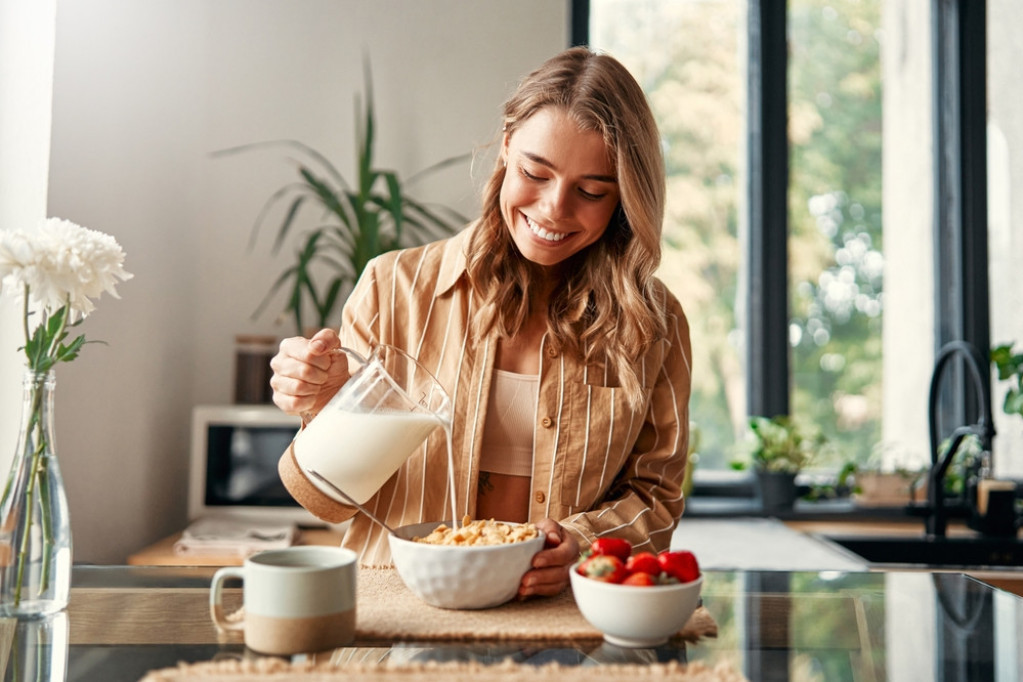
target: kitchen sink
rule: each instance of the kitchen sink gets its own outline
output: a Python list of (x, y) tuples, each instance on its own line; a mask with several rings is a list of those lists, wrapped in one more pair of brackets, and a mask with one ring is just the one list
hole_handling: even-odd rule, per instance
[(930, 539), (922, 536), (857, 536), (827, 535), (820, 537), (872, 564), (887, 565), (970, 568), (989, 567), (1007, 568), (1012, 567), (1023, 568), (1023, 542), (1013, 538), (969, 537), (942, 537)]

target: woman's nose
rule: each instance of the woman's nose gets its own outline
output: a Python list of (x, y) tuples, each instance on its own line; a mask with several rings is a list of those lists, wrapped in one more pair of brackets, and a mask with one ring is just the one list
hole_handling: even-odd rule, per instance
[(570, 200), (567, 187), (565, 183), (553, 182), (548, 184), (543, 193), (541, 201), (541, 207), (548, 219), (553, 220), (557, 220), (563, 217), (570, 209)]

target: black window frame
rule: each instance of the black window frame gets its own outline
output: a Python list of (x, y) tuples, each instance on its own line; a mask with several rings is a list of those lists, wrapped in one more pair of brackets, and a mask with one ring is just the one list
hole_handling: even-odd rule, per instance
[[(987, 213), (986, 102), (986, 0), (931, 0), (934, 87), (931, 104), (934, 117), (934, 212), (935, 352), (951, 340), (965, 340), (975, 345), (985, 359), (989, 359), (990, 333)], [(788, 175), (787, 0), (748, 0), (748, 119), (746, 144), (749, 167), (747, 190), (750, 271), (747, 280), (747, 413), (770, 416), (789, 413), (791, 388), (788, 333)], [(972, 386), (964, 372), (959, 372), (952, 395), (964, 397), (942, 406), (942, 423), (953, 425), (976, 421)], [(589, 44), (590, 0), (571, 0), (571, 45)], [(983, 387), (990, 405), (990, 378), (985, 372)]]

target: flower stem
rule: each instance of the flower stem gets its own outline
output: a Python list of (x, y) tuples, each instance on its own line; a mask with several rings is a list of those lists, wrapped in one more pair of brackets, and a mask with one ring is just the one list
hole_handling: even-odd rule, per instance
[[(29, 559), (28, 555), (36, 504), (36, 489), (39, 488), (39, 496), (41, 501), (48, 497), (43, 489), (47, 483), (41, 477), (40, 466), (44, 464), (43, 457), (47, 446), (45, 430), (41, 416), (44, 386), (38, 384), (31, 389), (31, 398), (30, 415), (27, 430), (30, 434), (34, 431), (36, 435), (35, 439), (29, 438), (29, 442), (35, 442), (31, 454), (23, 465), (30, 468), (24, 502), (25, 506), (21, 542), (18, 551), (17, 569), (14, 596), (15, 607), (21, 603), (25, 569)], [(48, 518), (49, 514), (48, 505), (44, 504), (39, 507), (44, 536), (43, 548), (52, 543), (52, 525)], [(49, 580), (48, 567), (44, 559), (40, 588), (40, 593), (45, 590)]]
[(23, 313), (22, 318), (24, 334), (27, 345), (31, 337), (28, 320), (29, 320), (29, 310), (30, 288), (27, 282), (24, 286), (24, 292)]
[(40, 466), (37, 471), (39, 487), (40, 521), (43, 538), (41, 571), (39, 584), (36, 596), (43, 596), (49, 585), (51, 563), (54, 541), (53, 525), (50, 513), (51, 509), (50, 482), (48, 467), (50, 454), (44, 452), (41, 456)]

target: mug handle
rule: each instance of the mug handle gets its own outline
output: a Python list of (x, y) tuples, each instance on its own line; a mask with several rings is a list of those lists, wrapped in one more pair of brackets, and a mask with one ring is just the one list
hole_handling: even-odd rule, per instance
[(225, 567), (216, 571), (211, 582), (210, 601), (210, 613), (213, 621), (218, 629), (229, 631), (241, 631), (244, 627), (244, 620), (230, 621), (225, 617), (223, 610), (222, 595), (223, 583), (225, 579), (233, 577), (235, 578), (244, 579), (244, 569), (240, 567)]

